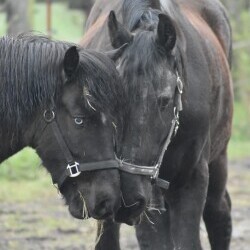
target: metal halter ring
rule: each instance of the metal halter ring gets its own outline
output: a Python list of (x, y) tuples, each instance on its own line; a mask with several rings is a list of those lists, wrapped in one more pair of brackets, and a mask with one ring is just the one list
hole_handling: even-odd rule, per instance
[(51, 122), (55, 119), (55, 112), (52, 110), (45, 110), (43, 115), (46, 122), (50, 123)]

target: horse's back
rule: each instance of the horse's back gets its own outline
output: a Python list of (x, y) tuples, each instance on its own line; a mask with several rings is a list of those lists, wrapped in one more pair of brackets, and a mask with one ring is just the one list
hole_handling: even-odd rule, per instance
[(111, 10), (115, 10), (115, 12), (120, 4), (121, 6), (121, 1), (113, 0), (96, 0), (95, 3), (92, 8), (86, 23), (86, 27), (87, 31), (99, 18), (99, 17), (103, 15), (107, 15)]
[[(200, 19), (205, 21), (212, 31), (217, 38), (220, 44), (221, 45), (231, 67), (232, 45), (232, 40), (231, 29), (228, 17), (225, 9), (223, 5), (217, 0), (184, 0), (186, 1), (181, 0), (177, 0), (180, 7), (185, 14), (187, 11), (199, 16)], [(190, 21), (190, 16), (188, 18)]]
[(121, 1), (117, 0), (96, 0), (94, 6), (93, 6), (86, 22), (86, 32), (84, 36), (80, 41), (80, 45), (87, 48), (94, 48), (98, 50), (109, 50), (113, 47), (107, 43), (102, 42), (108, 37), (108, 35), (107, 18), (111, 10), (114, 10), (116, 13), (121, 11)]

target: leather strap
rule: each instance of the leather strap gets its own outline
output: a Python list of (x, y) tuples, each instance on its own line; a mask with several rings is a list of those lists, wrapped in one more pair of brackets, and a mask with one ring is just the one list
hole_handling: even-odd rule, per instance
[[(83, 163), (79, 164), (78, 169), (81, 172), (93, 171), (100, 170), (115, 169), (119, 169), (119, 163), (115, 160), (105, 160), (107, 161), (93, 162), (87, 163)], [(56, 182), (59, 188), (60, 188), (68, 177), (69, 179), (71, 174), (69, 170), (70, 169), (64, 169), (66, 170), (62, 173), (60, 178)]]

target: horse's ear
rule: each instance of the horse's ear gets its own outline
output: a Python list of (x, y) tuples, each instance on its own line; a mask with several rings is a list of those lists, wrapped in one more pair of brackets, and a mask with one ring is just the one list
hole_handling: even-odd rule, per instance
[(163, 14), (159, 14), (159, 21), (157, 31), (157, 42), (163, 47), (164, 47), (167, 52), (171, 51), (174, 47), (176, 43), (176, 30), (172, 20), (168, 16)]
[(75, 72), (79, 64), (79, 54), (76, 46), (72, 46), (66, 51), (63, 64), (65, 73), (68, 78), (70, 78)]
[(127, 32), (126, 28), (120, 23), (119, 23), (114, 12), (115, 11), (111, 11), (108, 18), (108, 26), (109, 34), (112, 46), (115, 48), (119, 48), (123, 45), (127, 43), (130, 43), (133, 37), (128, 30)]
[(120, 47), (120, 48), (105, 52), (105, 56), (106, 55), (111, 59), (114, 61), (116, 61), (123, 53), (125, 49), (128, 45), (127, 43), (123, 45)]

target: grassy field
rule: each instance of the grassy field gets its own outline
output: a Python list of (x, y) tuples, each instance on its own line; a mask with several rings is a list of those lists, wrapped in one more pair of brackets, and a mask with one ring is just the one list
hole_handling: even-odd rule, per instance
[[(56, 39), (70, 41), (74, 42), (78, 42), (83, 35), (84, 31), (84, 24), (85, 18), (82, 11), (68, 9), (66, 3), (53, 3), (52, 8), (52, 37)], [(40, 33), (46, 34), (46, 5), (42, 3), (36, 3), (34, 11), (34, 19), (33, 30), (37, 32), (42, 32)], [(0, 36), (6, 34), (7, 28), (6, 22), (6, 18), (5, 14), (0, 14)]]

